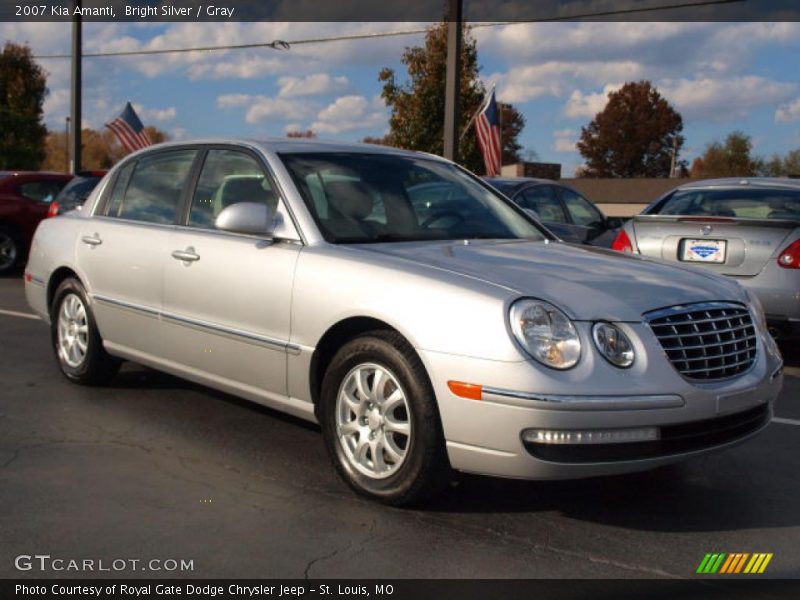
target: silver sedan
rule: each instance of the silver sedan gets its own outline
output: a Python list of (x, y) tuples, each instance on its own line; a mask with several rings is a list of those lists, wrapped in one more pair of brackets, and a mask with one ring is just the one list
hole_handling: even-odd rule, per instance
[(731, 279), (596, 248), (579, 248), (560, 243), (520, 209), (473, 175), (439, 157), (371, 146), (295, 141), (202, 140), (155, 146), (125, 158), (100, 183), (81, 210), (42, 222), (35, 236), (25, 276), (27, 301), (50, 324), (52, 345), (60, 369), (69, 380), (82, 384), (108, 383), (123, 359), (141, 363), (319, 423), (334, 466), (350, 487), (371, 498), (397, 505), (420, 501), (446, 484), (451, 469), (498, 476), (535, 479), (576, 478), (647, 469), (736, 444), (765, 428), (782, 384), (782, 362), (757, 299)]
[(800, 339), (800, 180), (768, 178), (697, 180), (680, 187), (660, 198), (627, 223), (618, 235), (612, 247), (654, 258), (677, 262), (734, 279), (758, 296), (765, 310), (771, 333), (775, 338)]

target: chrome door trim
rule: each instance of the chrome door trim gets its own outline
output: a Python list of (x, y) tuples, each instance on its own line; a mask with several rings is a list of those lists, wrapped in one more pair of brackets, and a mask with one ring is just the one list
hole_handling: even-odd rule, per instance
[(91, 298), (98, 303), (136, 312), (153, 317), (157, 318), (161, 315), (158, 310), (151, 308), (147, 306), (129, 302), (117, 300), (103, 295), (91, 294)]
[(137, 312), (166, 321), (185, 326), (218, 334), (222, 334), (243, 341), (283, 351), (292, 355), (300, 355), (300, 346), (286, 341), (208, 322), (161, 311), (150, 307), (118, 300), (100, 295), (92, 295), (93, 300), (103, 304)]

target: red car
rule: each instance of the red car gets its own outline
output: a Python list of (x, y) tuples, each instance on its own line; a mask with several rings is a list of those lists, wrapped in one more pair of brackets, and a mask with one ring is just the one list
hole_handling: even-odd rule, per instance
[(8, 272), (21, 262), (26, 255), (34, 232), (39, 222), (47, 217), (50, 203), (67, 183), (72, 179), (72, 175), (57, 173), (0, 171), (0, 274)]

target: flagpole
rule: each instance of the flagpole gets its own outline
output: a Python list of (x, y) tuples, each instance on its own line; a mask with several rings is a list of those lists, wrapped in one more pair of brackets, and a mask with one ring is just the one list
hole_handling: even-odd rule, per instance
[(492, 93), (494, 93), (496, 85), (493, 83), (490, 93), (486, 95), (483, 101), (479, 107), (472, 116), (459, 138), (459, 142), (461, 141), (469, 130), (477, 116), (485, 107), (487, 105)]

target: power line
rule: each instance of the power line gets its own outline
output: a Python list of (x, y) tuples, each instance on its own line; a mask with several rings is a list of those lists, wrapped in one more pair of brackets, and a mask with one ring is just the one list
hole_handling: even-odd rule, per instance
[[(427, 33), (428, 28), (415, 29), (314, 38), (290, 41), (278, 40), (266, 43), (258, 43), (180, 48), (109, 52), (88, 53), (82, 54), (82, 58), (103, 58), (154, 55), (197, 52), (206, 52), (263, 48), (285, 51), (293, 46), (404, 36)], [(596, 12), (557, 17), (548, 17), (526, 21), (502, 21), (469, 25), (472, 29), (534, 23), (568, 21), (596, 17), (607, 17), (646, 13), (660, 11), (702, 7), (746, 2), (748, 0), (697, 0), (695, 1), (665, 5)], [(71, 54), (35, 55), (36, 60), (71, 58)]]

